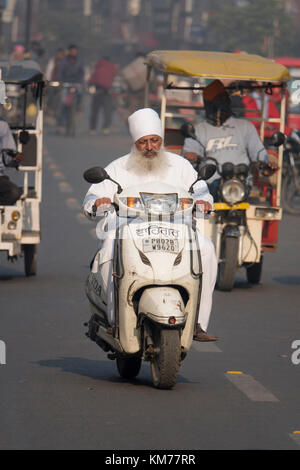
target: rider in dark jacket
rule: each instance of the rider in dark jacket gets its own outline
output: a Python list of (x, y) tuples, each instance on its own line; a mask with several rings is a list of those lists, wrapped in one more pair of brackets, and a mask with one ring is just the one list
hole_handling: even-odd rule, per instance
[[(58, 70), (57, 75), (58, 80), (63, 83), (71, 83), (72, 85), (76, 84), (76, 105), (77, 111), (80, 111), (81, 102), (83, 89), (82, 88), (84, 80), (84, 66), (82, 61), (78, 53), (78, 49), (76, 45), (70, 45), (67, 52), (66, 56), (61, 60)], [(62, 105), (61, 112), (59, 120), (59, 126), (66, 124), (67, 109), (66, 111), (68, 97), (69, 95), (68, 88), (62, 88)]]

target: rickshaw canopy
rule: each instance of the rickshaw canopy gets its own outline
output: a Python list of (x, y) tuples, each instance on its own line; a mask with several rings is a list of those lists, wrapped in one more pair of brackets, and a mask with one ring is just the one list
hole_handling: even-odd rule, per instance
[(5, 83), (12, 84), (26, 85), (27, 84), (41, 82), (45, 80), (39, 66), (35, 61), (31, 60), (13, 60), (15, 61), (0, 60), (1, 78)]
[(287, 82), (291, 78), (288, 69), (282, 65), (272, 60), (257, 55), (242, 53), (233, 53), (202, 51), (195, 51), (157, 50), (148, 54), (146, 58), (146, 64), (164, 73), (176, 74), (204, 78), (216, 78), (231, 79), (247, 81), (280, 82)]

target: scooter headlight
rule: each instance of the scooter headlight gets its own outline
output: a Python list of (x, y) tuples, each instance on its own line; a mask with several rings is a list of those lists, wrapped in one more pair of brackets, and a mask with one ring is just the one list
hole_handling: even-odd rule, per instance
[(185, 210), (190, 208), (192, 207), (194, 203), (194, 199), (192, 198), (180, 198), (179, 201), (179, 207), (181, 210)]
[(136, 197), (120, 197), (120, 201), (124, 204), (130, 208), (139, 209), (142, 207), (142, 203), (140, 198)]
[(244, 184), (237, 180), (230, 180), (226, 182), (225, 182), (222, 188), (222, 194), (224, 201), (228, 203), (229, 204), (235, 204), (242, 201), (245, 198), (246, 194), (246, 190)]
[(176, 193), (166, 194), (160, 194), (140, 193), (142, 199), (147, 212), (155, 214), (171, 214), (176, 212), (177, 206), (177, 202), (178, 198)]

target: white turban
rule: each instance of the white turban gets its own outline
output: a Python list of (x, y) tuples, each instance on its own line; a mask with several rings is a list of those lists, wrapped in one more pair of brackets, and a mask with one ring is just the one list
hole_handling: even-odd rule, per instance
[(149, 108), (146, 108), (135, 111), (128, 119), (130, 133), (134, 143), (142, 137), (149, 135), (159, 135), (163, 140), (163, 134), (161, 121), (157, 113), (153, 109)]

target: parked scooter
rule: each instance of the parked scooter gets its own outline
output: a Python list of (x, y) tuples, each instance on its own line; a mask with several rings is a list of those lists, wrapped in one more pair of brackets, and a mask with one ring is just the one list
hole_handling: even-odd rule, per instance
[[(131, 379), (138, 375), (143, 360), (150, 362), (154, 387), (170, 390), (176, 383), (180, 365), (191, 346), (200, 301), (202, 277), (201, 258), (194, 225), (187, 222), (192, 220), (192, 214), (194, 207), (193, 186), (200, 179), (209, 179), (215, 171), (214, 165), (206, 165), (199, 173), (197, 179), (190, 188), (188, 192), (160, 182), (154, 182), (124, 189), (114, 181), (118, 187), (114, 200), (114, 206), (117, 223), (115, 232), (113, 270), (115, 317), (115, 326), (111, 329), (108, 321), (107, 300), (100, 272), (92, 268), (86, 283), (86, 291), (92, 314), (89, 322), (85, 324), (88, 328), (87, 336), (105, 351), (110, 359), (116, 360), (118, 371), (121, 377)], [(85, 180), (92, 184), (99, 183), (107, 179), (112, 181), (106, 171), (99, 167), (88, 169), (84, 174)], [(97, 209), (94, 205), (93, 210), (95, 216)], [(122, 217), (123, 223), (118, 223)]]

